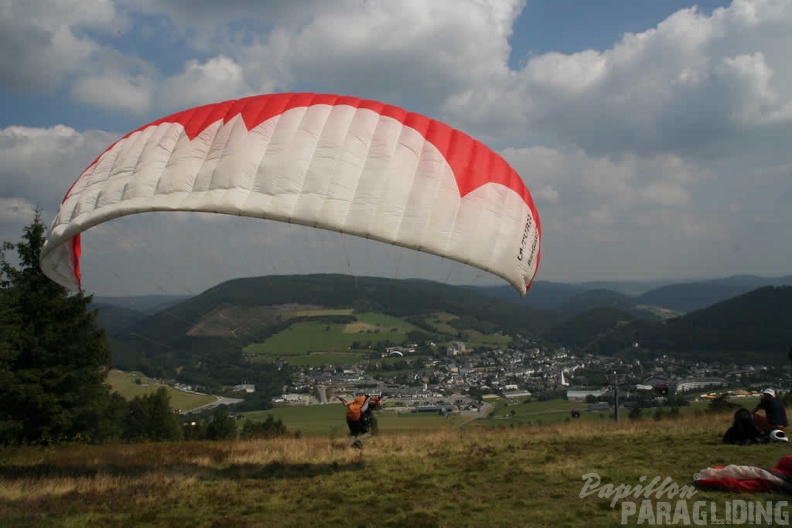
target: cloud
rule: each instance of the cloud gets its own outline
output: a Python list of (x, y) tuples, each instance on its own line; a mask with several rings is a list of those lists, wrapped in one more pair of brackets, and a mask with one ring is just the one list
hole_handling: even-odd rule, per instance
[[(284, 2), (264, 3), (244, 1), (218, 3), (210, 2), (145, 2), (127, 5), (166, 17), (172, 26), (186, 35), (194, 51), (203, 56), (205, 50), (215, 50), (204, 58), (186, 61), (182, 72), (165, 80), (164, 94), (170, 104), (183, 106), (196, 100), (206, 101), (216, 87), (223, 95), (296, 89), (352, 94), (403, 105), (441, 117), (446, 101), (453, 97), (463, 97), (472, 86), (496, 85), (508, 81), (509, 38), (513, 24), (523, 5), (522, 1), (504, 1), (490, 5), (473, 1), (435, 0), (431, 2), (408, 0), (401, 2), (368, 2), (356, 0), (330, 4), (323, 2)], [(181, 97), (173, 87), (190, 87)]]
[(772, 0), (735, 0), (731, 7), (719, 9), (707, 16), (692, 8), (679, 11), (654, 28), (639, 34), (628, 34), (613, 48), (603, 51), (589, 50), (569, 55), (550, 53), (531, 58), (519, 74), (526, 107), (525, 126), (554, 134), (561, 140), (581, 147), (590, 152), (696, 152), (719, 142), (730, 144), (753, 130), (770, 125), (792, 126), (792, 66), (785, 50), (792, 48), (792, 3)]
[(160, 105), (165, 108), (171, 108), (176, 107), (183, 108), (251, 95), (256, 92), (247, 84), (241, 66), (232, 59), (222, 55), (203, 61), (192, 60), (187, 63), (181, 73), (165, 80), (158, 92), (158, 100)]
[(49, 90), (54, 88), (68, 76), (80, 71), (101, 48), (95, 39), (88, 35), (88, 30), (102, 32), (111, 27), (120, 27), (124, 24), (117, 16), (111, 0), (61, 0), (44, 3), (21, 0), (11, 0), (0, 5), (0, 85), (17, 90)]
[[(539, 278), (566, 279), (615, 276), (686, 276), (747, 271), (783, 274), (792, 258), (789, 142), (792, 131), (792, 31), (792, 4), (786, 0), (739, 0), (708, 15), (694, 8), (681, 10), (646, 31), (625, 34), (607, 49), (588, 49), (572, 54), (554, 53), (532, 54), (517, 67), (509, 67), (510, 39), (525, 1), (407, 0), (399, 2), (358, 0), (287, 2), (189, 0), (56, 0), (46, 3), (17, 0), (0, 5), (0, 85), (9, 91), (49, 90), (79, 103), (80, 121), (70, 121), (77, 112), (68, 100), (51, 100), (58, 108), (49, 122), (40, 115), (36, 124), (90, 123), (90, 107), (101, 109), (102, 127), (128, 129), (182, 108), (256, 93), (307, 90), (342, 93), (386, 101), (439, 118), (500, 150), (524, 178), (537, 202), (545, 230), (545, 260)], [(53, 210), (77, 174), (116, 138), (116, 134), (51, 126), (0, 128), (0, 225), (13, 220), (28, 204)], [(216, 251), (241, 256), (247, 246), (278, 248), (293, 231), (272, 231), (263, 242), (252, 235), (260, 229), (244, 227)], [(153, 236), (126, 239), (165, 251), (179, 233), (151, 228)], [(292, 269), (286, 259), (268, 272)], [(176, 220), (173, 229), (188, 223)]]
[(20, 225), (32, 221), (35, 209), (35, 205), (29, 201), (19, 198), (0, 198), (0, 224), (6, 223)]
[(114, 134), (93, 131), (79, 132), (69, 127), (60, 125), (48, 128), (14, 126), (0, 129), (0, 179), (3, 183), (0, 189), (0, 198), (8, 200), (21, 200), (27, 203), (36, 204), (48, 213), (53, 214), (71, 184), (92, 160), (117, 138)]
[(134, 113), (140, 114), (148, 110), (151, 105), (151, 91), (150, 80), (143, 75), (131, 76), (120, 73), (118, 74), (107, 74), (84, 78), (75, 82), (71, 89), (71, 95), (74, 100), (97, 107), (124, 110)]
[[(629, 230), (636, 228), (635, 216), (649, 212), (685, 210), (691, 200), (691, 187), (694, 183), (710, 177), (708, 171), (672, 155), (662, 155), (646, 158), (629, 155), (618, 158), (588, 156), (582, 149), (555, 149), (544, 146), (503, 150), (503, 155), (523, 177), (533, 194), (548, 235), (563, 235), (573, 231), (590, 231), (591, 237), (612, 236), (599, 228), (605, 227)], [(658, 214), (654, 227), (674, 236), (690, 236), (677, 224), (669, 221), (670, 215)]]

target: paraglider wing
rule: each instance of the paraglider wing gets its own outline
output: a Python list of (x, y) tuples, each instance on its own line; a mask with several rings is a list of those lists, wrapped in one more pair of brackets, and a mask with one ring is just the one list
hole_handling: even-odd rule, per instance
[(303, 93), (287, 93), (255, 96), (185, 110), (139, 128), (109, 147), (81, 174), (68, 191), (52, 224), (42, 251), (41, 268), (51, 279), (73, 290), (80, 289), (80, 233), (97, 224), (126, 215), (155, 211), (183, 211), (212, 212), (291, 222), (371, 238), (460, 261), (502, 277), (524, 294), (536, 272), (540, 261), (541, 225), (531, 195), (519, 175), (497, 154), (478, 141), (438, 121), (385, 104), (351, 97)]

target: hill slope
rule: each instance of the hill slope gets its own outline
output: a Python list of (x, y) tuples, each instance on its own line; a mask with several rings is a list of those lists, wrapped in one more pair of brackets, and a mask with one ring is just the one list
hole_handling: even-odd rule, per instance
[[(134, 312), (116, 312), (114, 324), (107, 326), (113, 347), (115, 366), (127, 370), (140, 370), (152, 376), (177, 377), (195, 384), (236, 384), (245, 381), (274, 387), (283, 380), (266, 365), (251, 365), (241, 354), (246, 345), (258, 343), (302, 320), (315, 319), (311, 309), (322, 308), (323, 317), (340, 317), (346, 325), (353, 313), (378, 313), (406, 319), (420, 327), (427, 315), (440, 313), (453, 315), (454, 324), (443, 332), (472, 331), (539, 337), (552, 344), (575, 347), (602, 354), (622, 353), (636, 342), (645, 350), (696, 358), (721, 358), (729, 356), (746, 363), (778, 359), (792, 344), (792, 287), (766, 287), (666, 321), (646, 320), (646, 314), (640, 313), (631, 298), (614, 292), (594, 290), (569, 299), (564, 311), (535, 309), (485, 294), (478, 289), (419, 280), (404, 280), (338, 275), (298, 275), (235, 279), (140, 320)], [(334, 315), (327, 315), (329, 309), (337, 309)], [(433, 332), (430, 324), (421, 328)], [(133, 321), (125, 328), (123, 321)]]
[(275, 373), (272, 365), (248, 362), (243, 355), (243, 349), (254, 343), (259, 343), (299, 322), (320, 319), (328, 323), (348, 323), (352, 313), (376, 313), (407, 319), (421, 325), (421, 316), (437, 313), (450, 314), (456, 319), (450, 325), (464, 325), (448, 331), (455, 333), (465, 328), (487, 333), (534, 335), (560, 322), (562, 316), (553, 312), (536, 310), (500, 300), (466, 288), (421, 280), (401, 280), (340, 275), (301, 275), (247, 278), (228, 281), (135, 323), (125, 329), (114, 328), (110, 334), (116, 367), (126, 370), (140, 370), (152, 376), (171, 377), (193, 384), (209, 386), (239, 384), (243, 380), (260, 386), (281, 387), (285, 373)]
[(599, 308), (583, 312), (555, 326), (542, 334), (542, 338), (550, 342), (566, 346), (579, 347), (585, 347), (597, 339), (604, 333), (608, 333), (616, 330), (623, 325), (637, 320), (634, 316), (617, 308)]
[(785, 362), (787, 350), (792, 342), (792, 286), (771, 286), (758, 289), (698, 311), (660, 323), (635, 322), (622, 332), (632, 332), (631, 337), (640, 343), (642, 347), (656, 349), (683, 355), (715, 358), (720, 356), (755, 361)]
[(792, 275), (775, 278), (767, 278), (748, 275), (740, 275), (720, 279), (667, 285), (650, 290), (636, 297), (636, 303), (658, 306), (684, 312), (698, 310), (762, 287), (786, 285), (792, 285)]
[[(424, 280), (404, 280), (325, 274), (316, 275), (278, 276), (237, 279), (226, 282), (144, 320), (134, 326), (135, 332), (155, 341), (169, 343), (184, 335), (203, 318), (220, 307), (255, 308), (293, 304), (378, 312), (398, 317), (403, 317), (436, 312), (445, 312), (495, 324), (504, 330), (528, 334), (540, 331), (559, 321), (560, 317), (554, 313), (519, 306), (487, 296), (465, 287), (448, 285)], [(241, 316), (234, 324), (249, 331), (250, 336), (259, 337), (252, 327), (271, 327), (276, 321), (256, 316)]]

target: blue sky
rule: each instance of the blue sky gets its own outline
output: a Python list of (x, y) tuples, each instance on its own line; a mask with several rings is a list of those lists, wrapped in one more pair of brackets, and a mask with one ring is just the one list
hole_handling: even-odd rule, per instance
[(516, 69), (528, 53), (537, 54), (555, 52), (570, 54), (589, 49), (605, 50), (620, 40), (625, 33), (640, 33), (652, 28), (677, 11), (695, 6), (703, 13), (710, 14), (714, 8), (729, 6), (730, 2), (723, 0), (707, 0), (696, 2), (681, 0), (599, 0), (591, 1), (569, 0), (543, 0), (526, 3), (515, 23), (514, 35), (511, 40), (513, 50), (510, 63)]
[[(537, 203), (544, 227), (543, 264), (536, 279), (578, 282), (589, 280), (706, 278), (746, 273), (775, 277), (792, 273), (792, 207), (792, 66), (787, 55), (792, 46), (792, 3), (785, 0), (686, 1), (680, 0), (446, 0), (261, 2), (257, 0), (54, 0), (48, 3), (12, 0), (0, 8), (0, 240), (17, 240), (37, 204), (48, 223), (66, 190), (82, 169), (120, 135), (166, 114), (200, 104), (260, 93), (309, 90), (383, 100), (445, 121), (496, 148), (521, 174)], [(482, 274), (391, 248), (290, 227), (177, 215), (171, 218), (132, 218), (89, 231), (85, 264), (87, 288), (102, 295), (178, 290), (199, 291), (229, 277), (272, 273), (330, 271), (398, 277), (417, 276), (452, 282), (499, 283)]]

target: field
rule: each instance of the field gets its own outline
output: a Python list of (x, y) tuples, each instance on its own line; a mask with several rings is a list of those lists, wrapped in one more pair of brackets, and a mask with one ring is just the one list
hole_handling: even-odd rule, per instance
[[(519, 401), (508, 401), (501, 398), (489, 401), (493, 408), (488, 418), (475, 420), (478, 427), (504, 428), (526, 427), (577, 422), (607, 423), (611, 420), (613, 411), (589, 412), (587, 403), (559, 399), (526, 403)], [(241, 413), (243, 417), (255, 421), (263, 420), (270, 414), (277, 419), (281, 419), (289, 431), (308, 436), (334, 437), (345, 434), (344, 409), (338, 402), (324, 405), (296, 406), (282, 406), (270, 410)], [(384, 433), (401, 433), (416, 430), (454, 428), (471, 421), (473, 415), (461, 416), (454, 414), (446, 417), (430, 414), (401, 413), (385, 411), (377, 413), (380, 430)], [(678, 409), (680, 417), (702, 417), (709, 402), (701, 401)], [(732, 400), (750, 409), (759, 401), (755, 397), (742, 400)], [(656, 409), (643, 409), (642, 420), (654, 420)], [(629, 422), (628, 409), (620, 408), (620, 421)], [(671, 409), (663, 406), (661, 413), (670, 419)], [(580, 417), (574, 420), (570, 414), (573, 409), (580, 410)]]
[[(571, 410), (578, 410), (580, 414), (579, 420), (586, 421), (602, 421), (610, 418), (614, 411), (600, 411), (592, 412), (588, 411), (588, 404), (580, 401), (564, 400), (535, 401), (528, 403), (517, 401), (510, 402), (499, 399), (494, 402), (495, 408), (490, 419), (484, 422), (491, 425), (505, 422), (520, 425), (526, 425), (552, 423), (572, 420)], [(687, 406), (679, 407), (677, 411), (681, 416), (694, 415), (701, 415), (707, 408), (709, 401), (692, 402)], [(652, 419), (659, 408), (661, 415), (667, 415), (673, 411), (670, 407), (642, 409), (641, 419)], [(731, 399), (732, 403), (752, 409), (758, 402), (758, 397), (739, 399)], [(627, 420), (630, 409), (620, 407), (620, 420)]]
[(108, 376), (108, 382), (114, 391), (129, 400), (137, 396), (142, 396), (156, 392), (160, 387), (165, 387), (171, 399), (171, 408), (184, 411), (193, 409), (216, 401), (215, 396), (188, 393), (175, 389), (151, 379), (140, 373), (134, 372), (123, 372), (112, 368)]
[[(289, 431), (294, 432), (298, 431), (303, 435), (310, 436), (335, 437), (346, 435), (345, 408), (339, 403), (323, 405), (279, 407), (272, 410), (243, 413), (243, 417), (256, 421), (265, 419), (269, 413), (276, 419), (281, 419)], [(422, 414), (381, 412), (377, 414), (378, 427), (383, 434), (400, 433), (431, 429), (439, 429), (454, 426), (455, 420), (434, 414), (428, 415)]]
[[(299, 322), (271, 337), (263, 342), (247, 346), (243, 351), (253, 361), (272, 361), (285, 358), (291, 365), (312, 366), (327, 364), (341, 364), (355, 362), (371, 352), (370, 348), (383, 341), (401, 344), (414, 327), (400, 319), (380, 314), (365, 313), (355, 315), (357, 322), (342, 324), (319, 322)], [(351, 315), (351, 310), (311, 310), (294, 313), (306, 316), (320, 316)], [(359, 347), (353, 350), (353, 345)]]
[[(251, 362), (270, 362), (283, 359), (296, 366), (317, 366), (327, 364), (344, 364), (358, 361), (381, 342), (389, 342), (395, 345), (403, 345), (409, 332), (418, 328), (399, 318), (375, 313), (354, 314), (356, 321), (346, 324), (307, 321), (296, 323), (262, 342), (248, 345), (243, 351)], [(505, 347), (510, 341), (510, 337), (493, 334), (483, 334), (474, 330), (464, 330), (464, 339), (468, 347), (487, 346)], [(456, 317), (449, 314), (439, 313), (429, 316), (427, 320), (439, 331), (455, 336), (459, 331), (447, 323)], [(353, 315), (352, 310), (328, 309), (289, 311), (289, 317), (304, 316), (314, 317), (325, 316)]]
[[(695, 473), (710, 465), (732, 463), (770, 467), (790, 452), (787, 443), (745, 447), (721, 445), (720, 438), (731, 416), (706, 414), (659, 421), (651, 420), (613, 422), (579, 421), (533, 426), (480, 427), (473, 423), (384, 432), (370, 439), (363, 450), (351, 449), (341, 435), (233, 442), (7, 448), (0, 450), (0, 526), (27, 527), (157, 527), (188, 526), (192, 528), (313, 527), (541, 527), (576, 526), (607, 527), (638, 524), (638, 514), (621, 516), (628, 499), (618, 500), (608, 495), (606, 485), (637, 485), (658, 477), (678, 487), (693, 485)], [(696, 493), (681, 501), (691, 513), (696, 503), (705, 500), (705, 524), (715, 524), (710, 507), (722, 516), (726, 503), (740, 500), (778, 503), (778, 520), (789, 522), (787, 497), (775, 494), (736, 494), (690, 489)], [(645, 499), (654, 512), (670, 499), (654, 494)], [(669, 504), (679, 507), (676, 496)], [(642, 525), (653, 525), (645, 516)]]

